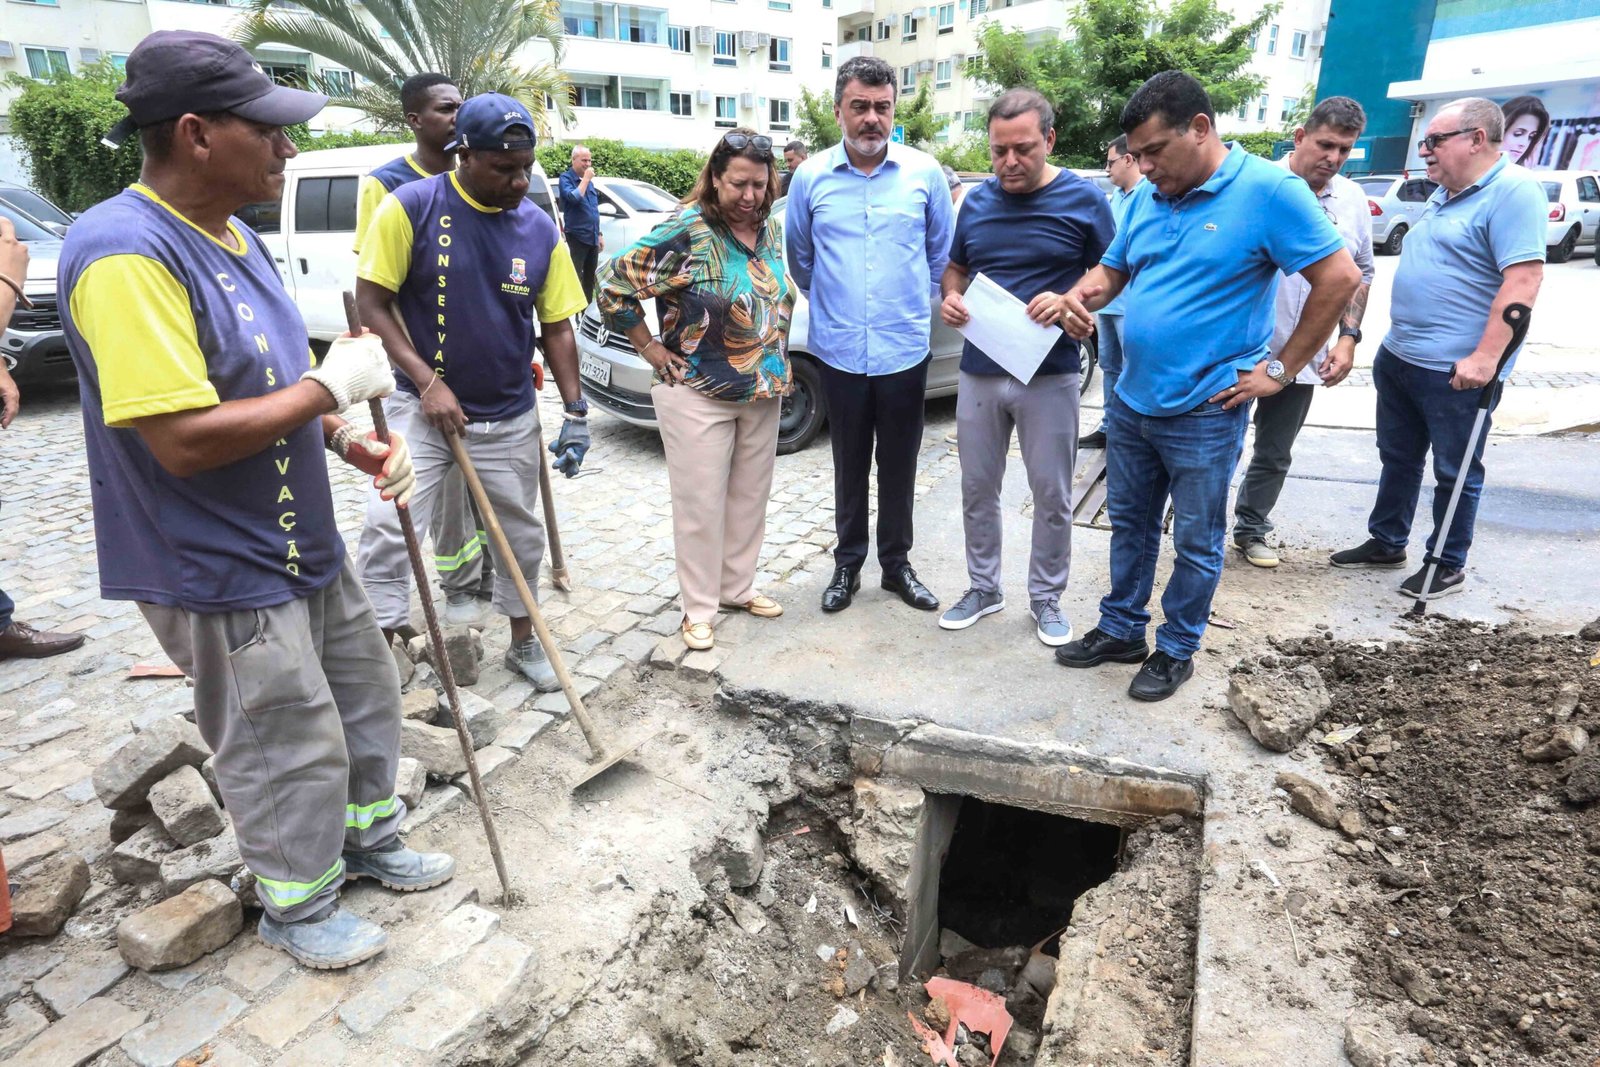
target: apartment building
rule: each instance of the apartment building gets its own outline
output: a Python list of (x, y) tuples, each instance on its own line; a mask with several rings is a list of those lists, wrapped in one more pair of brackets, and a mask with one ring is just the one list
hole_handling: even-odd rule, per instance
[[(1248, 69), (1266, 80), (1261, 93), (1227, 114), (1218, 116), (1219, 129), (1226, 135), (1288, 129), (1288, 119), (1301, 104), (1302, 98), (1315, 96), (1328, 29), (1330, 0), (1282, 0), (1280, 9), (1249, 42), (1254, 55)], [(1242, 21), (1252, 18), (1262, 7), (1260, 0), (1225, 0), (1223, 6)]]

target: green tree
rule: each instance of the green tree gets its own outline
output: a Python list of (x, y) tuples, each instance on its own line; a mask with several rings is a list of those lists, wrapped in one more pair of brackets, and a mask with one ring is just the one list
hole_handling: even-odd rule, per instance
[(818, 152), (838, 144), (841, 139), (841, 132), (835, 115), (831, 91), (814, 93), (802, 86), (798, 111), (799, 119), (795, 129), (796, 138), (806, 143), (811, 152)]
[(13, 133), (20, 139), (26, 152), (35, 185), (41, 193), (68, 211), (80, 211), (113, 195), (137, 179), (142, 161), (136, 138), (131, 138), (114, 151), (101, 143), (101, 138), (128, 113), (113, 95), (123, 76), (107, 60), (85, 68), (79, 75), (57, 74), (41, 82), (12, 73), (6, 84), (21, 91), (9, 110)]
[(904, 128), (904, 143), (918, 147), (924, 147), (932, 143), (940, 127), (932, 111), (931, 81), (925, 78), (909, 104), (897, 104), (894, 117), (895, 124)]
[[(466, 97), (485, 92), (505, 92), (527, 106), (541, 136), (550, 136), (550, 118), (545, 100), (552, 99), (564, 123), (574, 120), (569, 83), (559, 66), (564, 52), (564, 33), (558, 0), (366, 0), (362, 5), (345, 0), (299, 0), (306, 13), (274, 6), (274, 0), (253, 0), (253, 8), (235, 31), (235, 37), (248, 49), (275, 42), (321, 55), (368, 81), (348, 95), (325, 83), (320, 86), (338, 104), (360, 109), (387, 129), (404, 129), (404, 116), (397, 97), (398, 86), (412, 74), (432, 70), (452, 77)], [(552, 58), (531, 68), (521, 64), (519, 54), (529, 45), (548, 47)]]
[(1044, 94), (1056, 106), (1057, 155), (1073, 166), (1091, 166), (1101, 162), (1105, 144), (1120, 132), (1119, 119), (1123, 106), (1138, 87), (1152, 75), (1171, 68), (1192, 73), (1205, 87), (1218, 114), (1228, 112), (1259, 93), (1264, 80), (1245, 70), (1252, 55), (1248, 39), (1265, 25), (1277, 8), (1269, 5), (1249, 21), (1238, 23), (1213, 0), (1179, 0), (1165, 8), (1155, 0), (1082, 0), (1061, 39), (1036, 45), (1019, 32), (1008, 32), (991, 23), (980, 32), (980, 54), (970, 61), (970, 73), (997, 89), (1029, 84)]

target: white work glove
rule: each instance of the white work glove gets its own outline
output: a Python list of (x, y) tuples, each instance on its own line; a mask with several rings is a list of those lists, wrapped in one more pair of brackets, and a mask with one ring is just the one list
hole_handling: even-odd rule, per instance
[(379, 441), (374, 431), (363, 437), (350, 435), (341, 454), (344, 459), (353, 466), (374, 477), (374, 485), (384, 500), (393, 500), (401, 507), (407, 507), (414, 488), (415, 478), (407, 444), (398, 432), (390, 430), (388, 444)]
[(353, 404), (390, 395), (396, 388), (395, 378), (383, 345), (377, 336), (369, 332), (357, 337), (341, 336), (333, 341), (327, 354), (318, 366), (306, 372), (301, 378), (314, 380), (324, 387), (334, 398), (338, 412)]

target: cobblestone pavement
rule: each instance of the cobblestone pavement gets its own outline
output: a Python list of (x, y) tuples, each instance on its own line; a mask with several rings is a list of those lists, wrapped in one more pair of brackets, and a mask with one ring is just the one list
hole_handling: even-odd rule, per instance
[[(0, 939), (0, 1061), (160, 1065), (207, 1046), (214, 1064), (341, 1063), (354, 1046), (384, 1063), (436, 1062), (513, 1006), (533, 949), (496, 928), (499, 918), (462, 885), (405, 898), (359, 887), (364, 913), (382, 919), (406, 950), (392, 950), (370, 965), (332, 976), (303, 971), (256, 942), (249, 911), (243, 936), (191, 966), (157, 975), (128, 970), (116, 950), (116, 923), (129, 910), (154, 901), (112, 881), (106, 872), (111, 812), (99, 804), (90, 780), (92, 770), (152, 721), (187, 711), (191, 692), (179, 681), (127, 679), (130, 666), (165, 659), (133, 604), (99, 599), (89, 486), (76, 393), (70, 390), (24, 396), (23, 414), (0, 439), (1, 586), (17, 601), (17, 618), (41, 627), (87, 634), (85, 648), (51, 660), (0, 662), (0, 836), (15, 884), (48, 858), (78, 852), (95, 872), (91, 888), (60, 936), (46, 940)], [(585, 696), (645, 663), (662, 637), (676, 633), (678, 620), (666, 470), (657, 436), (599, 415), (584, 475), (555, 481), (562, 535), (576, 589), (568, 595), (544, 589), (540, 598)], [(825, 441), (778, 461), (758, 584), (780, 600), (813, 569), (828, 569), (832, 532), (832, 461)], [(539, 729), (566, 710), (561, 693), (539, 696), (499, 664), (507, 629), (497, 622), (484, 634), (487, 652), (475, 691), (515, 717), (502, 746), (536, 754)], [(930, 403), (919, 477), (919, 493), (956, 468), (956, 457), (944, 438), (954, 427), (954, 401)], [(332, 472), (340, 525), (353, 549), (364, 507), (364, 478), (337, 463)], [(414, 824), (462, 801), (459, 790), (435, 785), (408, 822)], [(558, 408), (547, 395), (548, 425)]]

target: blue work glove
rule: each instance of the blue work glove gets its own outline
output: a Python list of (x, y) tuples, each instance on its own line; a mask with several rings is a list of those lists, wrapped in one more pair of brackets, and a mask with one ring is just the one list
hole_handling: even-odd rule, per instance
[(571, 478), (577, 475), (583, 460), (592, 443), (587, 419), (567, 416), (563, 420), (562, 428), (556, 440), (547, 447), (555, 457), (552, 466), (566, 477)]

